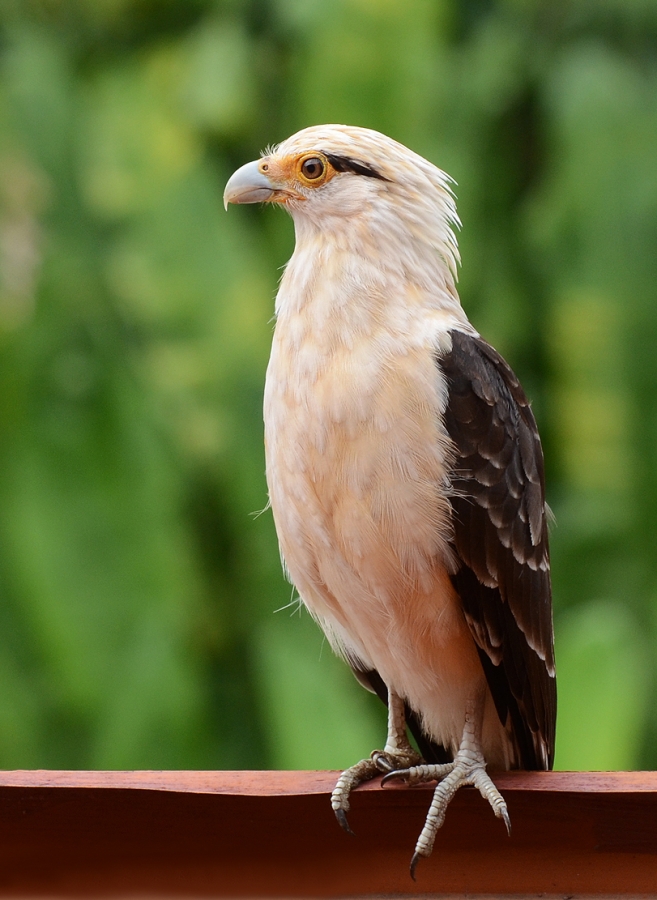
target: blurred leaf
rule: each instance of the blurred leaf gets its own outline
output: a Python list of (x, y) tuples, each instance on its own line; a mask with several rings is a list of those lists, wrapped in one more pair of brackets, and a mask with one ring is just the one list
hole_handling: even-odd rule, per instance
[(606, 601), (594, 601), (561, 617), (557, 633), (557, 662), (559, 678), (559, 705), (556, 767), (563, 770), (602, 770), (631, 769), (637, 766), (639, 759), (638, 751), (650, 680), (650, 659), (637, 622), (628, 609)]
[(173, 49), (163, 49), (134, 64), (104, 72), (90, 88), (87, 98), (88, 110), (82, 144), (82, 185), (85, 197), (94, 211), (110, 217), (121, 216), (140, 211), (157, 199), (160, 193), (188, 174), (198, 160), (201, 150), (199, 140), (171, 99), (171, 88), (181, 74), (182, 56)]
[(292, 618), (283, 611), (278, 614), (283, 619), (261, 625), (254, 649), (264, 714), (268, 727), (273, 767), (287, 769), (343, 769), (362, 758), (368, 757), (372, 749), (385, 744), (386, 730), (385, 717), (378, 718), (368, 702), (370, 698), (357, 683), (347, 666), (336, 659), (315, 625), (306, 614)]
[(187, 69), (181, 91), (182, 101), (191, 120), (201, 128), (223, 135), (239, 133), (252, 121), (255, 112), (254, 57), (255, 48), (242, 24), (235, 20), (205, 20), (189, 38), (187, 49)]
[(74, 141), (74, 106), (71, 95), (74, 85), (70, 59), (66, 54), (65, 49), (55, 36), (44, 28), (32, 25), (27, 17), (12, 23), (6, 34), (7, 43), (2, 58), (2, 78), (11, 106), (13, 124), (21, 134), (26, 147), (44, 167), (48, 173), (61, 179), (67, 175), (68, 154)]

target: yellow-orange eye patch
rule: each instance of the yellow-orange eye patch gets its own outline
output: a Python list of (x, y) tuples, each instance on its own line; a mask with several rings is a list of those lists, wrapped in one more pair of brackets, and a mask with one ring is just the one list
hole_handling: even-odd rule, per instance
[(318, 187), (326, 183), (334, 177), (337, 173), (324, 154), (318, 151), (305, 152), (307, 153), (289, 155), (282, 157), (272, 156), (264, 157), (259, 164), (259, 170), (270, 178), (274, 183), (286, 186), (289, 190), (294, 191), (295, 186), (312, 187)]
[(305, 200), (307, 195), (299, 191), (299, 187), (308, 188), (316, 188), (324, 185), (340, 173), (347, 173), (388, 181), (386, 177), (366, 162), (313, 149), (300, 154), (291, 154), (284, 156), (271, 155), (263, 157), (258, 164), (259, 171), (268, 177), (276, 188), (270, 202), (286, 203), (290, 199)]

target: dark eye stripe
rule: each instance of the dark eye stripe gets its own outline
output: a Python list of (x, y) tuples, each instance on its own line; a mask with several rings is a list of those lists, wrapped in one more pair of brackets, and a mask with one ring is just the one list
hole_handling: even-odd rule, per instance
[(329, 161), (335, 170), (339, 172), (349, 172), (353, 174), (361, 175), (381, 179), (379, 180), (390, 181), (375, 169), (367, 164), (344, 156), (339, 156), (324, 152), (323, 154)]

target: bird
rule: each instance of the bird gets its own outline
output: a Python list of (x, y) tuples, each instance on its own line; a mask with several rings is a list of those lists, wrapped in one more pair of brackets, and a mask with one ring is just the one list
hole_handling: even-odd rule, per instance
[(364, 687), (377, 694), (389, 707), (386, 745), (341, 773), (331, 797), (333, 811), (347, 832), (350, 795), (357, 786), (378, 776), (410, 785), (438, 782), (410, 863), (413, 879), (419, 860), (429, 856), (451, 800), (461, 786), (474, 785), (511, 832), (508, 808), (487, 770), (548, 770), (554, 760), (556, 695), (547, 508), (541, 441), (528, 399), (511, 367), (468, 321), (457, 291), (459, 221), (452, 179), (430, 161), (391, 138), (370, 129), (336, 124), (307, 127), (237, 170), (225, 185), (224, 204), (280, 204), (293, 218), (296, 244), (277, 291), (274, 332), (264, 391), (264, 424), (267, 485), (284, 568), (309, 612)]

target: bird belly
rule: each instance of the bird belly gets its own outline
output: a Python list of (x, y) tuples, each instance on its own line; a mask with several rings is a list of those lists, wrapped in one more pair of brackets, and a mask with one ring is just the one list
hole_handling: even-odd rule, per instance
[(490, 696), (476, 648), (450, 578), (451, 507), (448, 498), (451, 445), (440, 423), (446, 392), (431, 352), (421, 347), (366, 366), (358, 365), (358, 353), (336, 350), (328, 364), (312, 372), (302, 371), (283, 345), (275, 340), (265, 393), (265, 424), (267, 471), (270, 499), (285, 566), (305, 605), (322, 626), (334, 648), (354, 664), (377, 670), (389, 688), (404, 698), (420, 716), (429, 737), (455, 751), (462, 736), (466, 703), (481, 690), (488, 695), (483, 738), (490, 762), (505, 767), (506, 741)]

